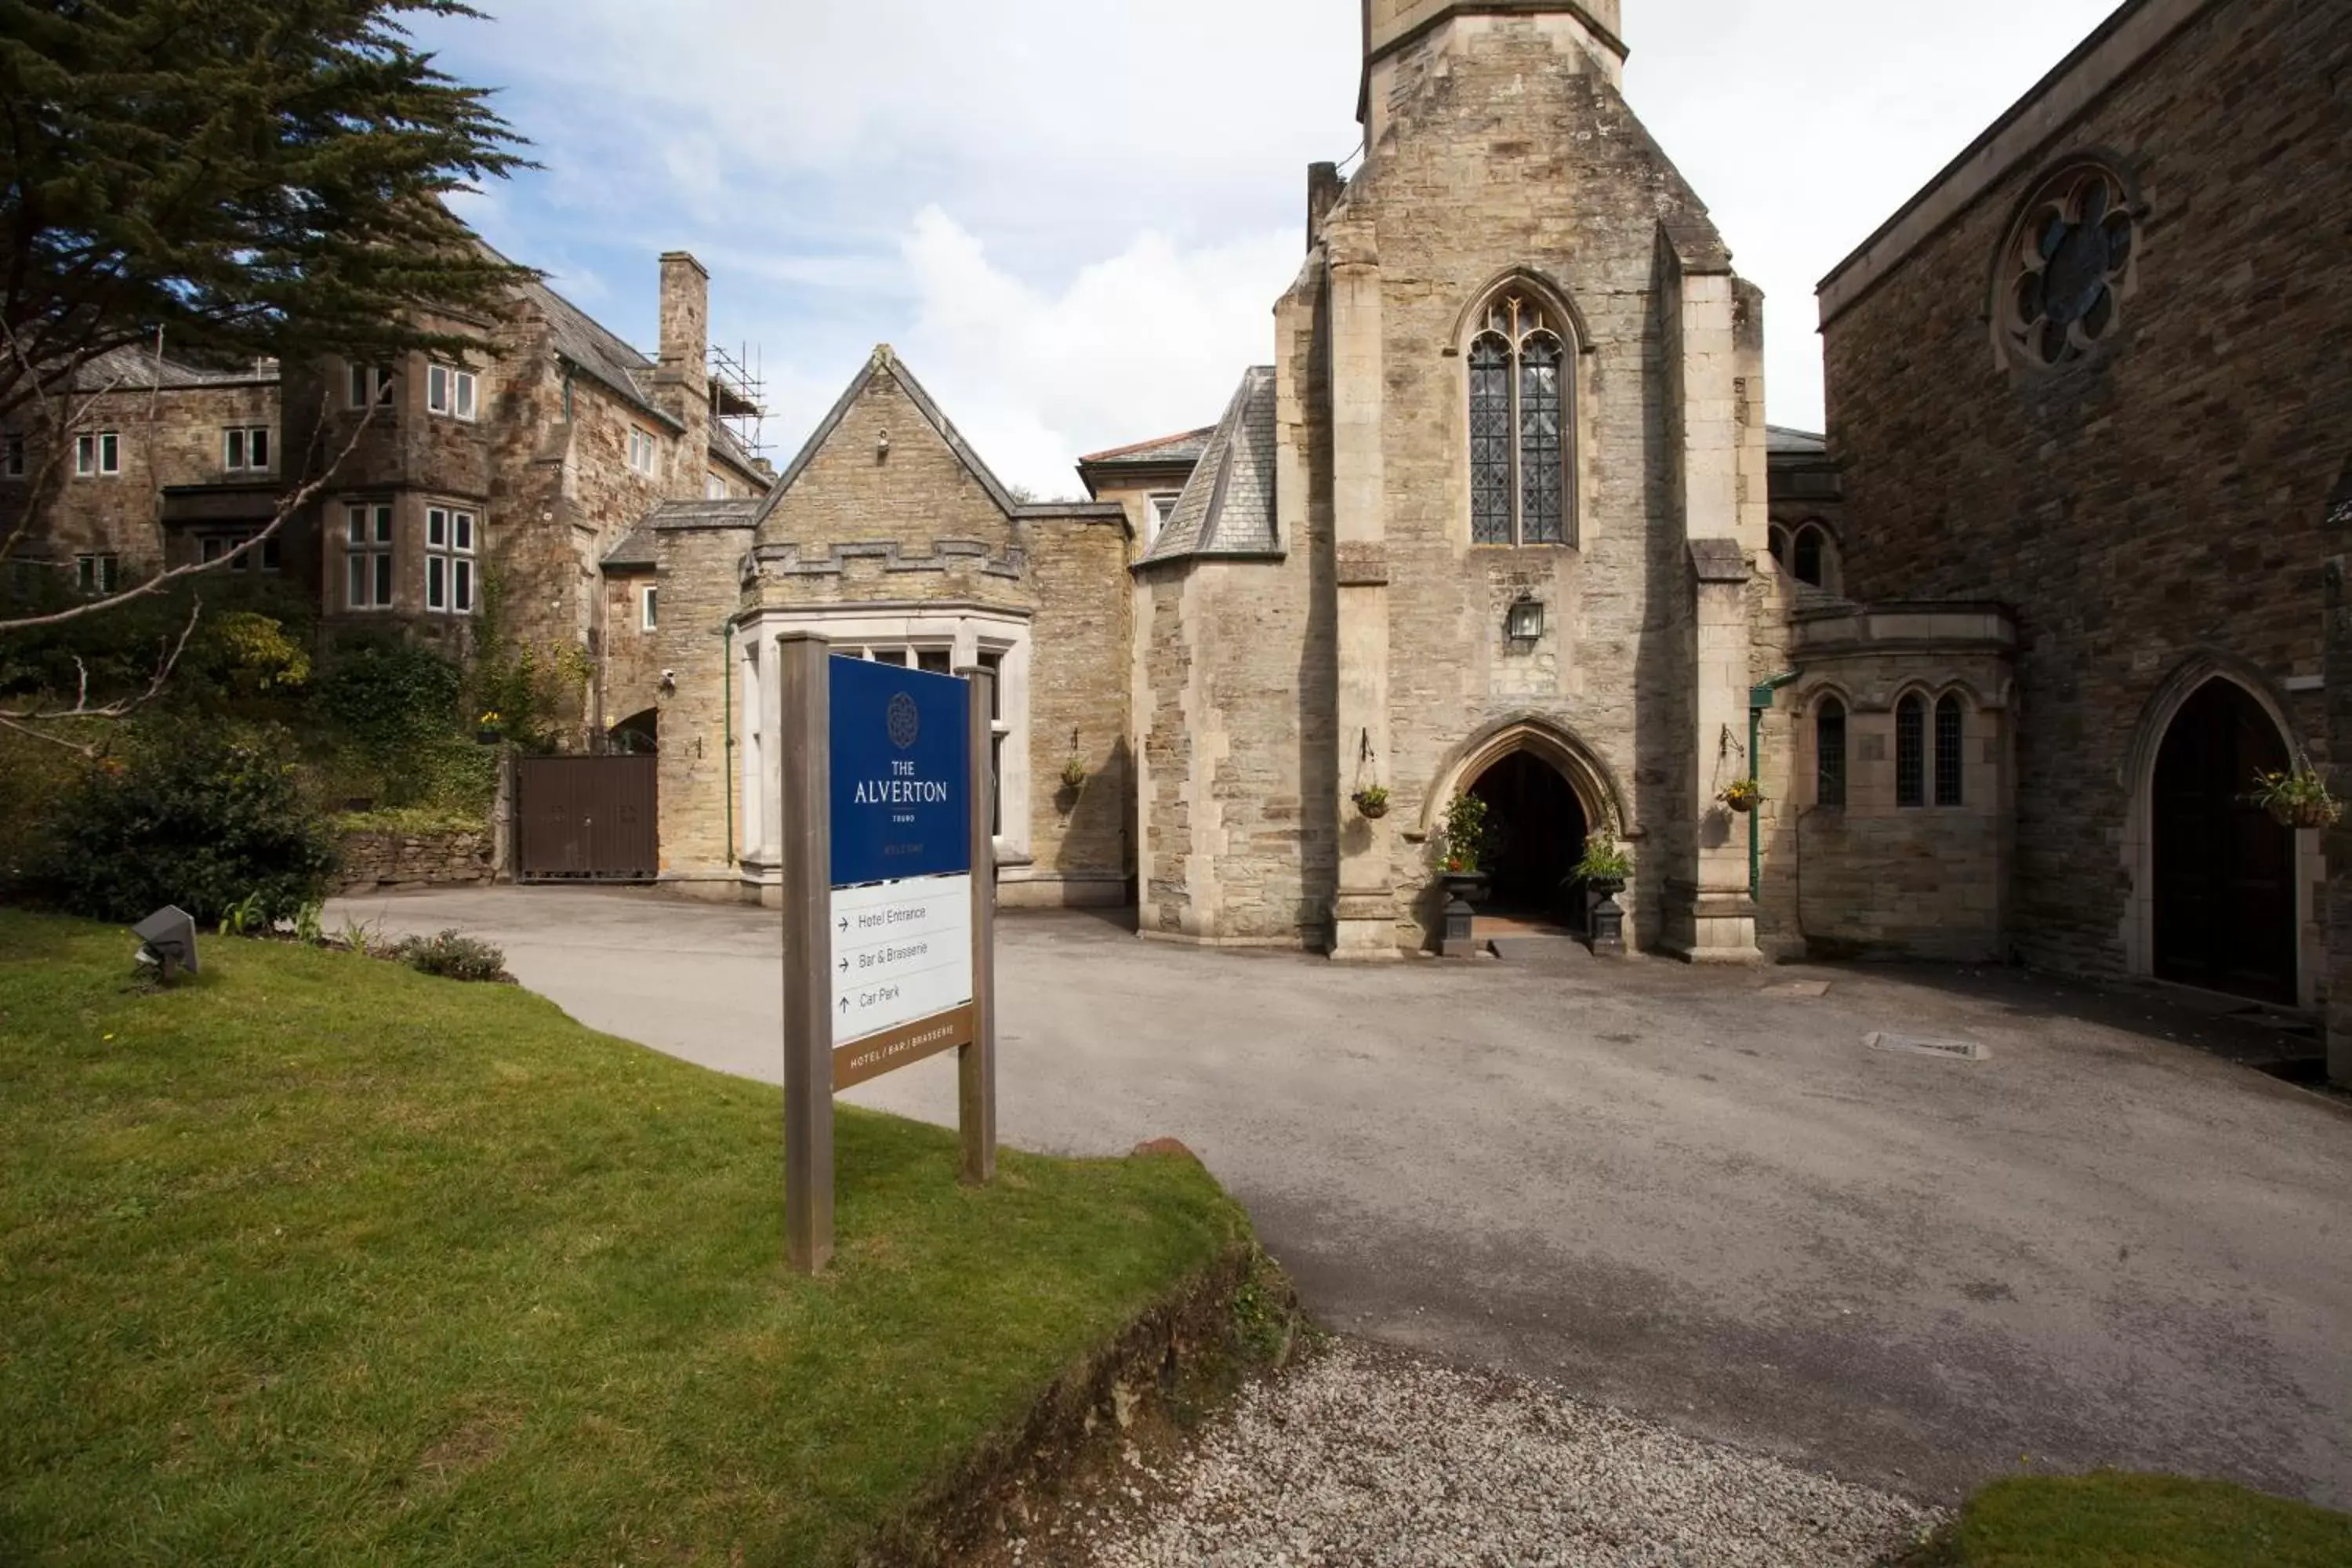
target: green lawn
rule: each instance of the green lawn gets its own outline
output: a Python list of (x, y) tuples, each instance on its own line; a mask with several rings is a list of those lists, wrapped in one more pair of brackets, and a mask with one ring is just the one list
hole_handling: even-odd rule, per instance
[(822, 1563), (844, 1560), (1029, 1408), (1055, 1374), (1170, 1289), (1247, 1240), (1246, 1219), (1194, 1163), (1178, 1158), (1076, 1163), (1005, 1153), (993, 1189), (959, 1188), (953, 1133), (845, 1108), (838, 1113), (838, 1259), (822, 1281), (783, 1270), (780, 1090), (720, 1077), (585, 1029), (524, 991), (431, 979), (383, 962), (276, 943), (206, 941), (203, 974), (161, 994), (140, 989), (124, 931), (0, 910), (0, 1561), (50, 1563)]
[(2011, 1479), (1986, 1487), (1968, 1501), (1957, 1527), (1918, 1559), (1918, 1568), (2344, 1568), (2352, 1563), (2352, 1517), (2252, 1491), (2228, 1483), (2105, 1471), (2084, 1477)]

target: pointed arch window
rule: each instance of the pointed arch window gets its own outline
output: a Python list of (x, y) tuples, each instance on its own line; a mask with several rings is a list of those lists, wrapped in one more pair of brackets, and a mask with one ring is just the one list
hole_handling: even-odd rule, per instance
[(1473, 543), (1496, 545), (1561, 545), (1574, 542), (1571, 359), (1564, 323), (1529, 296), (1507, 292), (1487, 308), (1467, 353)]
[(1964, 805), (1963, 710), (1958, 697), (1948, 694), (1938, 700), (1935, 712), (1935, 804), (1941, 808)]
[(1916, 693), (1905, 696), (1897, 705), (1895, 715), (1896, 805), (1900, 808), (1915, 808), (1926, 805), (1926, 704)]
[(1846, 803), (1846, 709), (1837, 698), (1832, 697), (1823, 700), (1816, 714), (1815, 749), (1816, 758), (1816, 805), (1827, 807), (1843, 807)]

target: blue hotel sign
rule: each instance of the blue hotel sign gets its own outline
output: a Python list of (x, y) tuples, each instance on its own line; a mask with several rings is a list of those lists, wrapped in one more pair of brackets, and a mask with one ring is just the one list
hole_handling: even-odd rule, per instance
[(830, 662), (831, 886), (837, 889), (887, 881), (969, 873), (973, 863), (971, 840), (969, 683), (961, 679), (884, 663), (835, 656)]

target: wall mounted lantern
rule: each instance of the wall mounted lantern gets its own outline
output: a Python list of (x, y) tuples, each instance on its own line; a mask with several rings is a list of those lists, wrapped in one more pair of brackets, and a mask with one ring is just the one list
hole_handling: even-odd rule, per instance
[(1506, 628), (1507, 637), (1515, 643), (1532, 643), (1539, 640), (1543, 635), (1545, 623), (1545, 607), (1541, 602), (1528, 595), (1523, 595), (1509, 607), (1507, 618)]

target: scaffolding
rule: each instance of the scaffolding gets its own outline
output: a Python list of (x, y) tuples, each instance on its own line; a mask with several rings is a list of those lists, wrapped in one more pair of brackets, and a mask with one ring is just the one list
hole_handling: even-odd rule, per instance
[(708, 376), (711, 412), (756, 458), (766, 457), (763, 431), (765, 384), (761, 373), (758, 350), (747, 344), (731, 353), (715, 342), (709, 348)]

